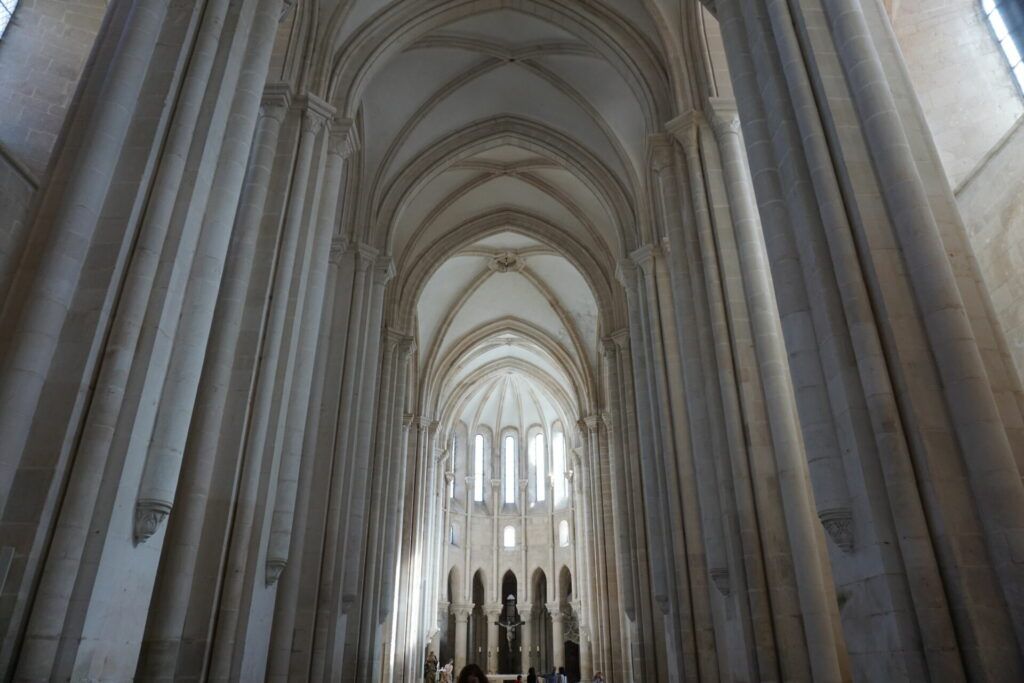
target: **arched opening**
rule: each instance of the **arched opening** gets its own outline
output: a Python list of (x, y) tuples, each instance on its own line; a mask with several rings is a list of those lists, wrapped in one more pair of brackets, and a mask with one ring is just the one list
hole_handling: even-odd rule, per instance
[(529, 666), (535, 667), (539, 672), (551, 671), (553, 666), (552, 651), (552, 627), (548, 602), (548, 584), (546, 575), (542, 569), (538, 568), (534, 572), (531, 581), (531, 592), (533, 603), (533, 611), (529, 617), (533, 638), (529, 660)]
[(486, 611), (487, 604), (486, 600), (487, 594), (484, 576), (481, 569), (474, 573), (472, 588), (472, 602), (473, 606), (469, 624), (470, 644), (467, 654), (468, 654), (467, 663), (475, 663), (486, 667), (486, 661), (488, 645), (488, 617)]
[(522, 640), (522, 631), (519, 626), (520, 616), (518, 609), (518, 583), (515, 574), (510, 570), (504, 574), (501, 587), (502, 605), (502, 611), (499, 619), (500, 629), (498, 647), (499, 651), (498, 660), (498, 673), (520, 673)]

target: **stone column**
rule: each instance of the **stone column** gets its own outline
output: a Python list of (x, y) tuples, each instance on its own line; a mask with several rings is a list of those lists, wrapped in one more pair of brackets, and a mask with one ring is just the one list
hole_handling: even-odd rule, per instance
[(757, 356), (763, 380), (788, 533), (790, 540), (811, 669), (816, 680), (831, 681), (842, 680), (836, 631), (818, 546), (817, 523), (807, 477), (803, 440), (795, 407), (795, 400), (786, 351), (756, 205), (737, 118), (717, 119), (714, 128), (719, 141), (743, 272), (744, 284), (754, 332)]
[(486, 648), (487, 660), (486, 664), (488, 673), (497, 673), (498, 667), (500, 638), (503, 637), (498, 625), (498, 621), (500, 617), (503, 608), (501, 604), (484, 607), (484, 612), (487, 623), (487, 643)]
[(565, 665), (564, 656), (564, 635), (563, 624), (564, 616), (558, 603), (548, 603), (548, 610), (550, 615), (552, 626), (552, 662), (555, 670)]
[(0, 378), (0, 431), (4, 436), (4, 446), (0, 451), (0, 500), (8, 500), (10, 487), (33, 423), (31, 416), (35, 413), (74, 294), (77, 290), (88, 250), (96, 231), (100, 215), (131, 124), (154, 50), (158, 43), (170, 0), (139, 0), (128, 17), (91, 119), (88, 133), (67, 183), (61, 187), (62, 195), (41, 262), (21, 306), (22, 313), (10, 330), (2, 335), (9, 339)]
[(985, 535), (987, 548), (1013, 621), (1017, 644), (1024, 642), (1024, 577), (1019, 549), (1024, 547), (1024, 486), (975, 334), (935, 217), (889, 82), (861, 6), (849, 0), (822, 0), (853, 99), (906, 266), (908, 276), (944, 388), (944, 398), (964, 456), (963, 461)]
[(222, 680), (231, 676), (238, 635), (237, 623), (243, 609), (246, 580), (246, 566), (249, 561), (250, 540), (255, 529), (263, 457), (267, 454), (267, 440), (271, 427), (275, 391), (278, 385), (278, 363), (282, 346), (288, 301), (308, 182), (311, 174), (315, 143), (325, 120), (323, 112), (308, 108), (303, 114), (302, 128), (288, 207), (286, 214), (278, 265), (273, 284), (274, 295), (267, 316), (263, 354), (259, 364), (257, 384), (252, 397), (251, 419), (241, 455), (245, 459), (228, 554), (228, 579), (222, 589), (211, 656), (209, 673), (211, 680)]
[(187, 595), (193, 579), (216, 457), (221, 438), (231, 382), (251, 280), (263, 213), (281, 126), (291, 101), (287, 92), (274, 88), (264, 95), (249, 173), (239, 210), (232, 252), (223, 280), (217, 310), (197, 399), (189, 444), (190, 454), (182, 471), (179, 486), (190, 493), (180, 504), (184, 506), (179, 522), (169, 527), (164, 552), (176, 569), (161, 574), (156, 586), (142, 654), (136, 675), (143, 680), (154, 680), (173, 671), (188, 606)]
[(452, 605), (451, 611), (455, 618), (454, 668), (457, 675), (467, 663), (468, 641), (468, 620), (473, 607), (469, 605)]
[(521, 648), (520, 653), (521, 658), (520, 669), (523, 674), (527, 673), (531, 665), (532, 629), (532, 605), (529, 603), (519, 603), (518, 607), (520, 618), (524, 623), (519, 627), (520, 631), (520, 644)]
[(350, 122), (345, 122), (330, 132), (323, 186), (320, 196), (320, 205), (308, 215), (315, 221), (315, 230), (309, 230), (308, 242), (306, 286), (301, 287), (294, 297), (295, 305), (291, 345), (295, 366), (291, 384), (283, 395), (285, 401), (283, 429), (284, 434), (273, 517), (267, 553), (266, 581), (268, 585), (275, 583), (288, 560), (292, 535), (300, 466), (313, 377), (314, 362), (322, 317), (325, 287), (344, 166), (344, 160), (352, 148)]
[(580, 644), (579, 642), (580, 652), (581, 682), (590, 681), (593, 677), (594, 670), (591, 646), (591, 636), (589, 627), (581, 625), (579, 629)]

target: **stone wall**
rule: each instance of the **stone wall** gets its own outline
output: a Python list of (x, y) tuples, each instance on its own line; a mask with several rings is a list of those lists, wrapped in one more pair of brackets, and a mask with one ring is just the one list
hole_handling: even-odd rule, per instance
[(893, 4), (892, 11), (894, 28), (911, 77), (952, 185), (957, 187), (985, 157), (1024, 112), (1024, 103), (1012, 79), (1011, 72), (984, 18), (979, 0), (901, 0)]
[(1024, 378), (1024, 162), (1024, 118), (1021, 118), (978, 168), (963, 183), (957, 191), (957, 196), (977, 259), (996, 314), (1002, 325), (1010, 351), (1019, 374)]

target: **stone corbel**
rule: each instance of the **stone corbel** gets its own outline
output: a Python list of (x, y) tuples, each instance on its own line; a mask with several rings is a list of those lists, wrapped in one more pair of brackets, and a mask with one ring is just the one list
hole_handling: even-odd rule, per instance
[(267, 586), (272, 586), (278, 581), (285, 568), (286, 564), (285, 560), (275, 559), (268, 559), (266, 563), (265, 572), (265, 581)]
[(728, 570), (724, 568), (713, 568), (708, 571), (712, 582), (723, 597), (728, 597), (731, 592), (731, 587)]
[(359, 139), (356, 125), (352, 119), (342, 118), (335, 118), (331, 124), (331, 131), (328, 143), (328, 153), (347, 159), (359, 148)]
[(690, 110), (669, 121), (666, 125), (666, 130), (687, 149), (691, 149), (696, 146), (698, 139), (698, 135), (701, 125), (706, 122), (704, 115), (698, 110)]
[(830, 538), (844, 553), (852, 553), (855, 547), (855, 542), (852, 511), (848, 508), (834, 508), (819, 512), (819, 519)]
[(260, 116), (273, 118), (279, 122), (283, 122), (291, 105), (291, 100), (292, 96), (290, 87), (284, 83), (271, 83), (265, 87), (261, 101), (260, 108)]
[(172, 506), (166, 502), (154, 500), (140, 500), (136, 502), (133, 533), (135, 546), (146, 542), (157, 530), (170, 513)]

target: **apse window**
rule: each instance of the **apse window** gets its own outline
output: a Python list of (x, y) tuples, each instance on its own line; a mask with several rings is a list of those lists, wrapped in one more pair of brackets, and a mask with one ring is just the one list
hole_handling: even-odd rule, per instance
[(474, 443), (474, 501), (479, 502), (483, 502), (484, 498), (484, 489), (483, 485), (484, 481), (484, 441), (483, 436), (478, 434), (475, 438)]
[(514, 548), (516, 545), (516, 532), (514, 526), (505, 526), (503, 533), (503, 547), (508, 548)]
[(3, 36), (12, 18), (14, 12), (17, 7), (19, 0), (0, 0), (0, 39)]
[(565, 499), (567, 492), (565, 473), (565, 443), (563, 434), (560, 430), (555, 432), (553, 437), (552, 452), (552, 479), (554, 498), (555, 502), (558, 503)]
[(544, 433), (538, 433), (534, 438), (533, 443), (535, 455), (536, 495), (536, 501), (543, 502), (546, 498), (546, 473), (544, 444)]
[(989, 24), (1015, 78), (1018, 87), (1024, 94), (1024, 60), (1021, 55), (1024, 50), (1024, 0), (982, 0), (982, 7)]
[(568, 521), (562, 520), (559, 524), (558, 530), (559, 544), (562, 547), (568, 547), (570, 542), (569, 526)]
[(515, 439), (511, 436), (507, 436), (504, 440), (504, 469), (503, 484), (504, 502), (507, 504), (515, 504), (516, 474)]
[(457, 438), (453, 435), (451, 442), (451, 469), (450, 467), (451, 476), (448, 480), (447, 492), (449, 499), (453, 499), (455, 495), (455, 473), (457, 466)]

